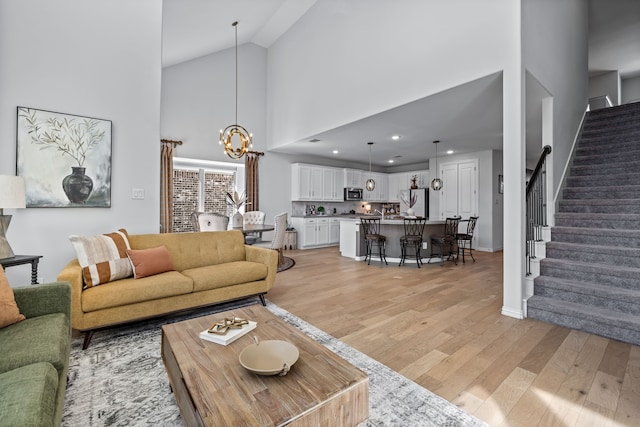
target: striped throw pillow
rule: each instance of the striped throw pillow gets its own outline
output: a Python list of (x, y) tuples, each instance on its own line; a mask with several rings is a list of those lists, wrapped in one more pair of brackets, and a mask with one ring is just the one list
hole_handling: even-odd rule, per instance
[(82, 268), (85, 289), (112, 281), (133, 276), (133, 271), (126, 252), (130, 247), (127, 233), (125, 229), (119, 229), (118, 231), (108, 234), (93, 236), (87, 236), (71, 235), (69, 238), (76, 252), (79, 263)]

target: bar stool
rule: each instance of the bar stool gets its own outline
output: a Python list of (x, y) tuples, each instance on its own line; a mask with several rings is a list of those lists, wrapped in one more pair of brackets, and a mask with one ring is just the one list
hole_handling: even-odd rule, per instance
[(403, 265), (408, 258), (407, 249), (411, 248), (414, 252), (413, 256), (416, 261), (416, 263), (419, 269), (422, 263), (422, 258), (420, 252), (423, 241), (423, 233), (426, 222), (426, 218), (404, 218), (404, 235), (400, 237), (401, 251), (401, 259), (399, 265), (399, 267)]
[(448, 256), (447, 261), (451, 260), (457, 265), (456, 259), (454, 256), (454, 248), (457, 242), (456, 237), (458, 233), (458, 228), (461, 217), (454, 217), (450, 218), (446, 218), (444, 228), (444, 234), (431, 237), (431, 253), (428, 262), (429, 264), (434, 254), (434, 248), (439, 248), (440, 266), (444, 266), (445, 247), (448, 251)]
[(472, 250), (473, 235), (476, 224), (479, 217), (477, 216), (473, 217), (472, 215), (468, 220), (464, 220), (460, 222), (467, 222), (467, 229), (466, 233), (456, 233), (456, 239), (458, 242), (458, 257), (461, 252), (462, 254), (463, 263), (465, 263), (465, 252), (467, 251), (475, 263), (475, 259), (473, 256)]
[(386, 236), (380, 234), (380, 219), (368, 218), (360, 219), (366, 242), (366, 253), (365, 260), (368, 260), (368, 265), (370, 265), (371, 258), (373, 254), (373, 248), (375, 245), (378, 249), (377, 255), (379, 255), (381, 261), (388, 265), (386, 258), (385, 248), (386, 246)]

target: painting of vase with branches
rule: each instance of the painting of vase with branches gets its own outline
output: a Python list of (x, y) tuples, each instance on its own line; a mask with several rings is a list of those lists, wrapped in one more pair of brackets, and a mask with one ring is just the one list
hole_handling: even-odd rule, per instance
[(25, 187), (27, 207), (110, 207), (111, 167), (111, 121), (22, 107), (18, 107), (17, 122), (17, 174), (25, 179)]

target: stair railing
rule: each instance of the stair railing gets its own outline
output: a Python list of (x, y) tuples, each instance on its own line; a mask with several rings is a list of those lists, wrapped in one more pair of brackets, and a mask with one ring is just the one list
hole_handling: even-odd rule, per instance
[(535, 243), (542, 240), (542, 227), (547, 226), (547, 218), (546, 165), (546, 160), (547, 156), (552, 150), (551, 146), (545, 145), (535, 168), (526, 186), (526, 241), (525, 256), (526, 274), (528, 277), (531, 273), (531, 259), (536, 259), (536, 254)]

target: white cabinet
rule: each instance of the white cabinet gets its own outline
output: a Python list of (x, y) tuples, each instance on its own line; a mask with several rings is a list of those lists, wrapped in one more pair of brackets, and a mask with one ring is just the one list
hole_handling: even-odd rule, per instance
[(411, 172), (394, 173), (388, 175), (388, 201), (397, 203), (400, 202), (400, 191), (410, 189), (412, 184), (412, 178), (416, 176), (416, 184), (418, 188), (427, 188), (429, 185), (429, 171), (413, 171)]
[(363, 172), (365, 172), (361, 170), (349, 169), (344, 169), (344, 186), (346, 187), (363, 188), (365, 179), (363, 179)]
[(316, 166), (301, 164), (291, 164), (291, 176), (292, 200), (317, 200), (322, 197), (323, 181), (323, 172), (321, 168)]
[(338, 230), (338, 241), (332, 242), (331, 220), (334, 218), (324, 217), (326, 218), (318, 217), (314, 218), (291, 218), (291, 223), (298, 233), (298, 247), (301, 249), (306, 249), (312, 247), (327, 246), (339, 243), (339, 227)]
[(291, 164), (291, 187), (292, 191), (291, 195), (292, 201), (343, 201), (343, 174), (342, 169), (297, 163)]
[(371, 202), (386, 202), (388, 195), (388, 181), (387, 174), (374, 172), (370, 173), (366, 171), (362, 176), (367, 179), (370, 177), (375, 181), (375, 187), (373, 191), (369, 191), (364, 188), (363, 200)]
[(344, 178), (342, 169), (337, 168), (323, 167), (323, 194), (321, 201), (343, 201), (343, 196)]
[(330, 230), (329, 243), (332, 244), (338, 244), (340, 241), (340, 219), (338, 218), (330, 218)]

